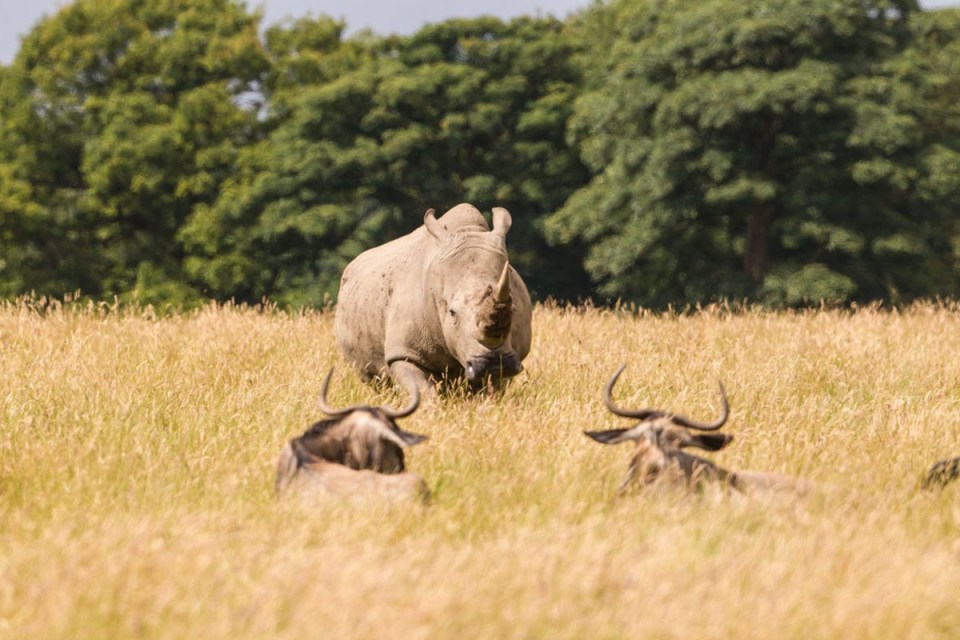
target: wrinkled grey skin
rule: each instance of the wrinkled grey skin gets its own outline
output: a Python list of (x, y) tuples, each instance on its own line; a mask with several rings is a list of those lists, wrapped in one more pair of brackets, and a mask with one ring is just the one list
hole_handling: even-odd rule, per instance
[(405, 236), (364, 252), (349, 264), (342, 275), (334, 329), (339, 347), (346, 359), (358, 368), (366, 381), (387, 371), (395, 383), (410, 390), (413, 386), (428, 394), (434, 390), (433, 379), (464, 377), (472, 387), (481, 387), (488, 379), (497, 383), (522, 371), (521, 361), (528, 355), (531, 341), (531, 305), (528, 290), (517, 272), (509, 266), (505, 239), (511, 223), (510, 213), (500, 207), (493, 210), (493, 231), (474, 206), (461, 203), (436, 220), (428, 210), (424, 225)]

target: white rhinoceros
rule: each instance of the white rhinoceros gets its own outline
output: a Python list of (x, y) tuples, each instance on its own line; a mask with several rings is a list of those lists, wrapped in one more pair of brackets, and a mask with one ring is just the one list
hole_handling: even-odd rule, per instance
[(470, 204), (459, 204), (437, 219), (432, 209), (426, 212), (423, 225), (409, 234), (362, 253), (347, 266), (342, 276), (336, 312), (335, 333), (341, 353), (368, 379), (387, 371), (397, 384), (429, 393), (433, 388), (431, 380), (464, 376), (472, 387), (482, 386), (488, 379), (496, 383), (523, 370), (521, 362), (528, 354), (531, 341), (531, 304), (527, 288), (517, 272), (509, 264), (504, 240), (512, 222), (508, 210), (494, 207), (492, 231), (481, 213)]

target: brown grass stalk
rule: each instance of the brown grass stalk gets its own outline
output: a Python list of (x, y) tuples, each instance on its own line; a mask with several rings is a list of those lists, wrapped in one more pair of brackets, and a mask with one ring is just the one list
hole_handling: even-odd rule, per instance
[[(933, 460), (960, 453), (960, 313), (949, 305), (920, 304), (898, 313), (876, 309), (783, 313), (712, 308), (681, 316), (539, 306), (534, 312), (534, 348), (523, 373), (500, 397), (447, 397), (404, 420), (404, 427), (432, 438), (407, 454), (408, 467), (425, 478), (435, 496), (428, 507), (347, 507), (333, 503), (308, 510), (272, 499), (273, 467), (282, 444), (320, 416), (315, 401), (328, 366), (337, 365), (331, 402), (399, 404), (394, 391), (363, 386), (334, 347), (331, 313), (298, 314), (224, 306), (158, 318), (153, 313), (113, 308), (71, 309), (22, 301), (0, 309), (0, 638), (299, 638), (305, 636), (367, 638), (957, 638), (960, 631), (960, 485), (935, 494), (919, 491), (920, 479)], [(730, 397), (732, 445), (711, 457), (728, 468), (760, 469), (803, 476), (835, 488), (800, 500), (755, 499), (711, 489), (696, 495), (653, 493), (612, 497), (629, 459), (629, 447), (601, 447), (582, 435), (582, 430), (628, 426), (602, 408), (601, 389), (622, 362), (629, 362), (616, 391), (625, 406), (653, 405), (709, 420), (716, 412), (716, 379), (723, 379)]]

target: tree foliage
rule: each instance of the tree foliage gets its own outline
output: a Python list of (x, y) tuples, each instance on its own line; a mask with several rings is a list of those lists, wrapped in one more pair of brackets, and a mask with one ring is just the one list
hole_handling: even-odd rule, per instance
[(260, 16), (234, 0), (76, 0), (32, 29), (11, 66), (0, 67), (0, 297), (32, 291), (58, 296), (76, 289), (98, 299), (118, 295), (143, 301), (184, 303), (205, 297), (317, 306), (335, 298), (343, 265), (363, 250), (415, 229), (427, 207), (441, 211), (464, 200), (486, 210), (503, 205), (513, 213), (510, 254), (536, 298), (619, 298), (654, 306), (743, 297), (778, 305), (955, 295), (960, 276), (960, 10), (923, 12), (910, 0), (778, 0), (751, 4), (729, 0), (616, 0), (595, 4), (564, 22), (551, 18), (453, 20), (425, 27), (411, 36), (345, 35), (346, 24), (324, 16), (289, 21), (260, 32)]
[[(277, 73), (271, 90), (280, 96), (269, 135), (241, 155), (236, 176), (227, 183), (215, 204), (200, 208), (182, 233), (194, 256), (188, 262), (190, 273), (224, 296), (251, 298), (268, 295), (293, 304), (318, 304), (335, 294), (343, 266), (363, 249), (386, 241), (418, 227), (426, 208), (444, 209), (466, 200), (486, 209), (503, 205), (514, 213), (515, 226), (511, 236), (512, 256), (534, 290), (571, 297), (588, 293), (575, 259), (564, 283), (547, 262), (549, 250), (536, 227), (538, 219), (557, 208), (582, 180), (583, 169), (564, 139), (566, 121), (579, 79), (561, 23), (551, 19), (519, 19), (506, 24), (496, 19), (454, 20), (425, 28), (413, 36), (334, 42), (341, 35), (328, 19), (297, 21), (288, 32), (278, 29), (268, 34), (268, 49), (284, 53), (274, 67), (293, 66), (291, 73)], [(301, 37), (325, 53), (304, 72), (300, 57), (288, 55)]]
[(255, 110), (244, 106), (241, 99), (268, 68), (257, 32), (258, 18), (227, 0), (171, 0), (159, 3), (130, 0), (78, 0), (39, 24), (25, 39), (0, 88), (0, 173), (6, 177), (0, 189), (3, 253), (0, 287), (7, 295), (28, 290), (56, 295), (77, 289), (94, 296), (132, 294), (144, 299), (181, 300), (190, 295), (184, 279), (176, 233), (196, 204), (215, 199), (239, 149), (246, 145), (257, 126)]
[(930, 79), (923, 70), (934, 50), (918, 48), (916, 34), (930, 24), (913, 3), (783, 0), (761, 3), (685, 0), (674, 2), (615, 2), (585, 19), (585, 32), (613, 26), (617, 34), (598, 51), (594, 85), (578, 99), (571, 130), (594, 177), (549, 220), (548, 231), (556, 243), (579, 239), (589, 245), (586, 266), (604, 293), (652, 304), (746, 296), (789, 305), (815, 300), (893, 299), (953, 293), (957, 275), (949, 239), (955, 223), (958, 147), (935, 97), (942, 96), (944, 79)]

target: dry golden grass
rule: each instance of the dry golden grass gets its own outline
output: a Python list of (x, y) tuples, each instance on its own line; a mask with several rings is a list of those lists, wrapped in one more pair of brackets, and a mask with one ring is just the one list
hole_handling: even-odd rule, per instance
[[(402, 422), (432, 440), (408, 452), (408, 466), (425, 478), (435, 494), (429, 507), (353, 508), (332, 504), (311, 511), (272, 500), (274, 462), (282, 444), (317, 418), (316, 397), (328, 366), (337, 363), (332, 402), (399, 403), (402, 397), (362, 385), (336, 353), (331, 314), (287, 314), (216, 306), (159, 320), (148, 313), (102, 309), (71, 311), (22, 303), (0, 308), (0, 636), (14, 638), (298, 638), (302, 637), (403, 638), (955, 638), (960, 636), (960, 485), (932, 495), (918, 490), (922, 473), (938, 458), (960, 454), (960, 315), (956, 307), (921, 305), (905, 312), (729, 313), (713, 310), (687, 316), (644, 316), (590, 309), (536, 308), (534, 348), (523, 373), (501, 397), (449, 397)], [(612, 497), (630, 456), (629, 446), (603, 447), (581, 435), (582, 430), (626, 425), (603, 410), (600, 392), (613, 369), (629, 361), (616, 393), (623, 405), (653, 404), (709, 419), (717, 412), (716, 382), (721, 376), (731, 397), (733, 445), (711, 457), (726, 466), (799, 474), (834, 487), (804, 499), (751, 499), (714, 490), (691, 496), (674, 493)]]

